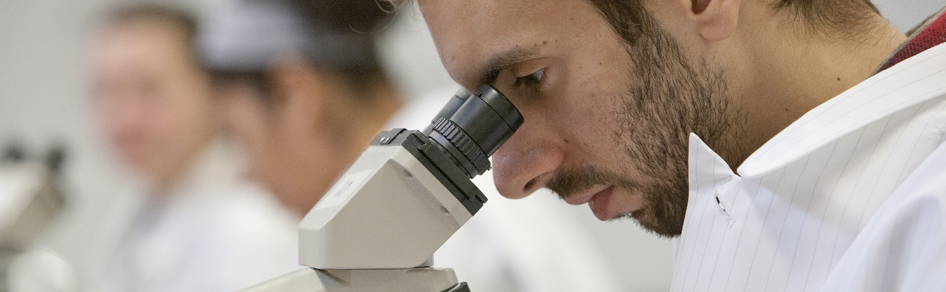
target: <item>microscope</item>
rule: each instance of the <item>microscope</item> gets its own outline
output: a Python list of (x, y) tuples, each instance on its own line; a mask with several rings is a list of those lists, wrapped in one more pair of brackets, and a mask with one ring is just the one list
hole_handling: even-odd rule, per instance
[(470, 180), (490, 169), (489, 157), (524, 123), (521, 114), (502, 94), (490, 85), (484, 85), (473, 94), (462, 90), (453, 96), (424, 131), (397, 129), (381, 133), (306, 215), (299, 225), (299, 263), (307, 267), (242, 291), (355, 292), (470, 292), (466, 282), (459, 282), (452, 268), (432, 268), (432, 257), (435, 251), (475, 214), (488, 199)]
[(17, 257), (34, 246), (63, 210), (65, 205), (65, 199), (59, 183), (59, 179), (65, 151), (57, 147), (51, 150), (44, 160), (29, 158), (20, 145), (7, 145), (0, 159), (0, 291), (6, 291), (8, 283), (8, 269)]

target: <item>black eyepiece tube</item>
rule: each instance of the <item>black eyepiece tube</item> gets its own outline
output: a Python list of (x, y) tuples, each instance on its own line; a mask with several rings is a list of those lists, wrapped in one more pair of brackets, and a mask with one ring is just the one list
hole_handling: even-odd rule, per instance
[[(443, 147), (455, 160), (468, 176), (472, 178), (490, 169), (489, 157), (521, 126), (524, 120), (519, 112), (511, 102), (497, 90), (489, 85), (483, 85), (476, 93), (469, 96), (449, 118), (439, 115), (429, 136)], [(455, 101), (457, 96), (440, 112), (444, 115)]]
[(423, 132), (424, 134), (429, 136), (438, 120), (442, 119), (448, 119), (454, 115), (454, 114), (472, 94), (467, 90), (462, 88), (452, 96), (444, 107), (440, 111), (431, 121), (431, 123)]
[(488, 156), (492, 155), (513, 133), (523, 122), (521, 115), (515, 107), (497, 90), (491, 86), (484, 84), (468, 101), (464, 103), (450, 119), (464, 130)]

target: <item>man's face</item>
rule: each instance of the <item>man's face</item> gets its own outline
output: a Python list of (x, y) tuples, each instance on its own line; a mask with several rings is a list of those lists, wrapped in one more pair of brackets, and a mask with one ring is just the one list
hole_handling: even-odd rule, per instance
[(588, 204), (600, 221), (632, 216), (644, 227), (662, 235), (671, 236), (680, 232), (686, 207), (687, 189), (687, 134), (694, 131), (712, 147), (738, 114), (730, 108), (721, 71), (696, 58), (688, 57), (671, 36), (653, 25), (637, 43), (631, 45), (619, 35), (592, 4), (575, 0), (537, 1), (503, 1), (421, 0), (419, 4), (432, 33), (443, 63), (454, 79), (468, 88), (477, 88), (480, 83), (491, 83), (511, 100), (523, 114), (526, 123), (493, 156), (495, 183), (505, 197), (521, 198), (543, 187), (551, 188), (570, 204)]
[(142, 21), (116, 25), (106, 29), (97, 38), (91, 53), (91, 62), (94, 102), (98, 111), (99, 121), (112, 146), (116, 148), (124, 162), (143, 175), (159, 184), (173, 178), (203, 148), (215, 130), (215, 120), (208, 78), (195, 63), (190, 54), (185, 34), (171, 25), (157, 22)]

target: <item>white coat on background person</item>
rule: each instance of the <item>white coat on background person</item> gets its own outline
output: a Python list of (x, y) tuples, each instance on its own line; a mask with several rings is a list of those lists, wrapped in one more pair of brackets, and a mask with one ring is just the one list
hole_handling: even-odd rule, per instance
[(236, 291), (297, 269), (297, 220), (267, 192), (245, 178), (240, 155), (233, 145), (220, 137), (208, 146), (186, 173), (166, 194), (150, 194), (151, 201), (140, 209), (124, 234), (115, 252), (110, 258), (101, 283), (101, 291)]
[(143, 188), (123, 194), (102, 210), (97, 225), (87, 227), (86, 236), (91, 240), (74, 243), (85, 247), (87, 253), (75, 258), (63, 258), (53, 250), (37, 249), (18, 257), (8, 276), (9, 292), (91, 291), (236, 291), (297, 269), (297, 226), (299, 219), (286, 210), (272, 195), (245, 177), (242, 155), (231, 141), (219, 136), (205, 148), (199, 157), (168, 192), (148, 192)]
[[(631, 221), (614, 222), (603, 227), (587, 209), (561, 204), (559, 197), (548, 190), (540, 190), (538, 195), (514, 201), (500, 196), (493, 182), (492, 172), (488, 171), (472, 180), (488, 199), (487, 203), (438, 250), (434, 257), (434, 267), (454, 268), (459, 281), (468, 282), (472, 291), (568, 292), (573, 291), (666, 291), (670, 276), (670, 242), (643, 231)], [(387, 124), (382, 130), (401, 128), (423, 130), (460, 86), (454, 84), (430, 92), (406, 104)]]
[(93, 235), (94, 240), (101, 239), (102, 255), (95, 259), (105, 263), (98, 276), (91, 275), (90, 285), (105, 291), (234, 291), (292, 270), (296, 265), (295, 227), (298, 221), (269, 194), (245, 178), (244, 155), (228, 138), (223, 129), (219, 103), (214, 97), (209, 74), (196, 60), (194, 44), (197, 27), (195, 19), (186, 12), (169, 7), (140, 4), (110, 11), (89, 52), (93, 102), (100, 126), (124, 165), (147, 185), (139, 192), (140, 204), (125, 205), (117, 204), (106, 212), (115, 212), (116, 228), (100, 229), (102, 236)]

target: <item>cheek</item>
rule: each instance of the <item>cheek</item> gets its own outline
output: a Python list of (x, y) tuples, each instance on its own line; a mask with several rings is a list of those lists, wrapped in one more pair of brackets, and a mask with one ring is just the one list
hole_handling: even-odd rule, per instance
[(286, 124), (291, 122), (283, 118), (285, 113), (278, 116), (263, 116), (257, 125), (264, 125), (254, 128), (251, 140), (253, 140), (258, 153), (259, 171), (267, 184), (277, 192), (288, 196), (309, 190), (308, 185), (312, 182), (314, 177), (318, 177), (322, 168), (326, 167), (319, 158), (330, 153), (315, 151), (316, 145), (305, 139), (308, 133), (302, 131), (309, 129), (301, 127), (297, 124)]
[[(617, 101), (622, 98), (623, 92), (627, 91), (627, 69), (622, 70), (623, 66), (614, 65), (620, 63), (613, 60), (622, 60), (616, 56), (593, 54), (575, 56), (575, 57), (564, 62), (563, 68), (570, 68), (561, 72), (563, 78), (559, 79), (553, 90), (556, 94), (549, 99), (547, 112), (551, 114), (550, 121), (557, 123), (560, 128), (565, 129), (569, 132), (569, 141), (583, 147), (603, 137), (610, 137), (616, 124), (614, 117), (619, 108)], [(603, 62), (607, 58), (612, 58), (611, 62)]]
[(221, 103), (223, 110), (225, 126), (229, 132), (233, 134), (237, 140), (241, 143), (250, 161), (250, 166), (255, 174), (259, 177), (265, 177), (268, 172), (264, 170), (266, 167), (266, 162), (271, 160), (270, 156), (268, 144), (270, 140), (267, 136), (267, 130), (266, 117), (256, 102), (248, 98), (234, 97), (227, 97), (226, 101)]
[(578, 160), (582, 163), (588, 163), (601, 166), (612, 164), (618, 161), (623, 161), (621, 153), (626, 145), (620, 138), (623, 127), (618, 116), (617, 104), (616, 100), (620, 99), (620, 95), (602, 90), (598, 92), (589, 89), (583, 95), (577, 92), (574, 96), (585, 96), (570, 99), (562, 104), (557, 110), (553, 111), (555, 118), (551, 119), (556, 127), (560, 129), (570, 156), (574, 160)]
[(294, 164), (300, 162), (295, 159), (292, 151), (276, 141), (279, 134), (271, 131), (268, 135), (264, 134), (256, 133), (247, 141), (247, 153), (249, 157), (251, 170), (257, 179), (275, 193), (284, 196), (293, 192), (293, 182), (297, 180), (295, 176), (306, 174), (293, 171)]
[(97, 101), (98, 119), (100, 124), (110, 136), (117, 135), (127, 131), (129, 133), (141, 130), (134, 127), (140, 127), (140, 120), (144, 118), (140, 109), (140, 102), (131, 98), (123, 97), (106, 97)]
[[(188, 90), (181, 90), (171, 91), (159, 99), (161, 104), (157, 106), (163, 109), (163, 116), (153, 118), (164, 118), (166, 122), (162, 131), (179, 133), (184, 138), (201, 140), (216, 130), (216, 117), (218, 109), (213, 107), (211, 97), (191, 88), (184, 88)], [(186, 143), (193, 143), (196, 141), (189, 141)]]
[(122, 132), (128, 132), (123, 128), (127, 128), (130, 126), (128, 118), (123, 118), (120, 110), (116, 107), (106, 102), (102, 104), (98, 105), (97, 122), (111, 143), (116, 143), (121, 140)]

